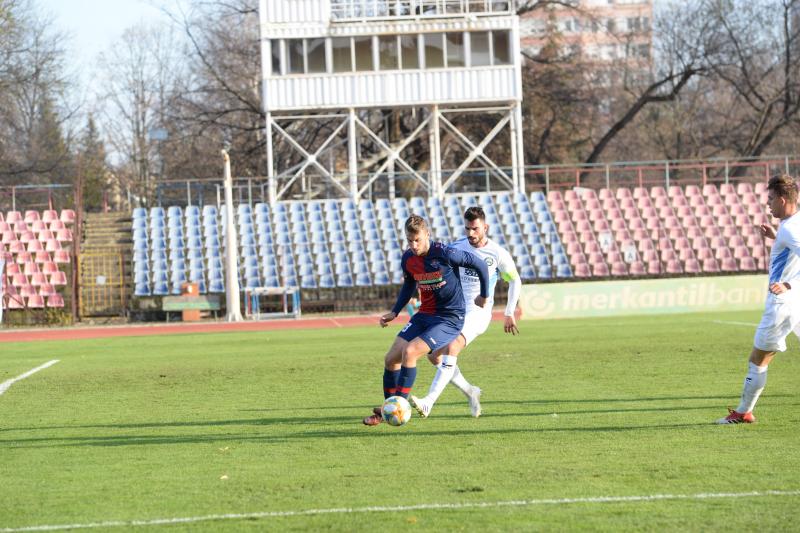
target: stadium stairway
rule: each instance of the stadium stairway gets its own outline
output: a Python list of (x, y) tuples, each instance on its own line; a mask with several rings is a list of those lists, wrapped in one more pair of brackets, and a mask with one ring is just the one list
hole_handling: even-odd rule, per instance
[(109, 213), (86, 213), (84, 217), (80, 251), (81, 257), (80, 282), (81, 314), (85, 316), (106, 316), (123, 314), (125, 305), (130, 299), (132, 291), (132, 283), (130, 272), (132, 256), (131, 217), (129, 212), (113, 212)]

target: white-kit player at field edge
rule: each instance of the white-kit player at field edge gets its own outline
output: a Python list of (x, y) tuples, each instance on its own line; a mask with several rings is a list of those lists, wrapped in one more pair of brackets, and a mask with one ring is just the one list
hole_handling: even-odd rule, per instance
[(791, 176), (775, 176), (768, 181), (768, 205), (772, 216), (780, 220), (777, 232), (769, 225), (760, 225), (762, 237), (774, 239), (770, 255), (768, 290), (764, 313), (755, 334), (754, 344), (749, 361), (749, 369), (745, 379), (739, 406), (734, 410), (729, 410), (729, 415), (716, 421), (720, 424), (753, 423), (755, 418), (752, 412), (758, 399), (766, 384), (768, 366), (775, 354), (786, 350), (786, 338), (792, 331), (800, 338), (800, 216), (797, 203), (798, 193), (796, 181)]
[(493, 294), (499, 276), (509, 283), (508, 295), (504, 323), (504, 331), (513, 335), (519, 333), (514, 315), (521, 290), (522, 284), (511, 254), (487, 236), (489, 228), (483, 208), (470, 206), (464, 213), (465, 231), (468, 236), (450, 244), (455, 248), (469, 252), (481, 258), (487, 265), (489, 272), (489, 296), (485, 306), (481, 308), (475, 305), (473, 301), (480, 292), (480, 284), (477, 274), (469, 269), (460, 268), (460, 279), (466, 306), (466, 314), (463, 328), (460, 335), (448, 345), (429, 355), (431, 361), (437, 369), (427, 395), (421, 399), (410, 395), (409, 400), (422, 417), (428, 416), (438, 398), (449, 383), (459, 389), (468, 399), (472, 416), (477, 418), (481, 413), (480, 397), (481, 389), (470, 384), (464, 377), (457, 364), (457, 358), (461, 351), (476, 338), (487, 330), (492, 318)]

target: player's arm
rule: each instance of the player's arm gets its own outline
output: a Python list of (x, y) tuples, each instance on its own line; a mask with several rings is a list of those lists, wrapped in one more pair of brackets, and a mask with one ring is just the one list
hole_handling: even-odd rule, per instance
[(500, 253), (498, 268), (500, 275), (509, 285), (506, 309), (505, 308), (504, 332), (514, 335), (519, 333), (515, 318), (515, 313), (518, 301), (521, 293), (522, 283), (512, 257), (507, 251), (503, 250), (504, 253)]
[(479, 307), (483, 307), (488, 297), (489, 277), (488, 268), (484, 261), (474, 254), (469, 252), (450, 247), (448, 247), (448, 255), (452, 265), (466, 267), (474, 269), (478, 274), (480, 285), (480, 294), (475, 300), (475, 304)]
[(386, 327), (401, 311), (406, 305), (414, 294), (417, 288), (417, 284), (412, 275), (404, 269), (404, 282), (401, 288), (396, 302), (391, 311), (380, 318), (380, 323), (381, 327)]

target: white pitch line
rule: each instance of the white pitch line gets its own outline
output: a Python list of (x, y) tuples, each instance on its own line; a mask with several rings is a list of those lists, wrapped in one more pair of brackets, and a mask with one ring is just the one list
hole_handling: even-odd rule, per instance
[(758, 327), (759, 324), (753, 323), (742, 322), (732, 321), (728, 321), (714, 320), (713, 323), (729, 325), (737, 325), (754, 327)]
[(11, 385), (26, 378), (39, 371), (47, 368), (59, 362), (59, 360), (52, 360), (48, 362), (24, 373), (14, 378), (8, 380), (0, 384), (0, 396), (4, 393), (9, 389)]
[(328, 515), (386, 512), (399, 512), (433, 510), (450, 510), (547, 505), (624, 503), (633, 503), (672, 500), (690, 500), (723, 499), (780, 496), (800, 496), (800, 490), (785, 491), (771, 490), (762, 492), (678, 494), (661, 494), (637, 496), (611, 496), (553, 499), (518, 500), (489, 502), (438, 503), (401, 506), (383, 506), (352, 508), (337, 508), (226, 514), (192, 517), (121, 521), (112, 521), (77, 524), (47, 525), (0, 529), (0, 533), (11, 533), (33, 531), (47, 531), (75, 529), (152, 526), (214, 521)]

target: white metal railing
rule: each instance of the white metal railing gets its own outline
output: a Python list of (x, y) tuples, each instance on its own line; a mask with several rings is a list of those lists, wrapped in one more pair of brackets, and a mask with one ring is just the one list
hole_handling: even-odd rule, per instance
[(338, 21), (371, 18), (409, 18), (437, 16), (509, 14), (514, 13), (514, 0), (331, 0), (331, 20)]

